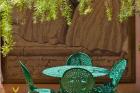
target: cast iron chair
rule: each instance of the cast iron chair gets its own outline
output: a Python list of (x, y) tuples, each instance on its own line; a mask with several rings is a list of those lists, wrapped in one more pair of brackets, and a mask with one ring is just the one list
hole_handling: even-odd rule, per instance
[(20, 61), (19, 62), (20, 64), (24, 75), (28, 86), (28, 93), (53, 93), (55, 92), (51, 89), (39, 88), (38, 88), (35, 86), (34, 85), (32, 78), (30, 74), (30, 73), (25, 65)]
[(93, 93), (116, 93), (118, 84), (122, 76), (127, 64), (127, 60), (123, 59), (119, 60), (116, 64), (115, 63), (110, 73), (109, 74), (109, 78), (113, 79), (112, 80), (112, 82), (107, 83), (93, 88)]
[(93, 77), (92, 73), (91, 73), (88, 71), (84, 69), (80, 68), (73, 68), (71, 69), (70, 69), (66, 71), (61, 79), (60, 86), (61, 90), (60, 88), (60, 93), (92, 93), (92, 88), (94, 87), (95, 83), (94, 77)]
[(68, 57), (66, 65), (79, 65), (92, 66), (92, 60), (86, 53), (80, 52), (76, 52), (78, 53), (75, 53), (71, 55)]

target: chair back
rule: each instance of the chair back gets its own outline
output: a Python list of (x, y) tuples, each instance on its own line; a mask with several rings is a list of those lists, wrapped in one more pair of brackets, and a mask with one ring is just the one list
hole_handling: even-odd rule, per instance
[(21, 68), (25, 78), (27, 84), (29, 89), (29, 92), (33, 93), (32, 92), (35, 88), (36, 90), (36, 88), (33, 83), (32, 77), (31, 77), (30, 73), (25, 65), (20, 61), (19, 61)]
[(62, 93), (89, 93), (91, 92), (93, 87), (94, 87), (95, 83), (94, 77), (93, 77), (92, 73), (91, 73), (88, 71), (84, 69), (80, 68), (73, 68), (71, 69), (70, 69), (66, 71), (61, 79), (61, 81), (60, 85)]
[(80, 52), (76, 52), (78, 53), (75, 53), (71, 55), (68, 57), (66, 65), (81, 65), (92, 66), (92, 60), (86, 53)]
[(119, 82), (122, 77), (123, 73), (126, 68), (127, 62), (127, 60), (123, 59), (120, 60), (115, 64), (114, 65), (109, 75), (109, 76), (112, 80), (112, 84), (115, 88), (117, 86)]

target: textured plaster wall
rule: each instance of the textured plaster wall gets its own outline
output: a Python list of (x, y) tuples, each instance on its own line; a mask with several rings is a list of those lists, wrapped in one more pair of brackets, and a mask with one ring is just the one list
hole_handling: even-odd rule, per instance
[[(138, 47), (139, 45), (140, 47), (140, 16), (136, 16), (136, 85), (139, 86), (140, 86), (140, 51)], [(1, 73), (0, 75), (0, 79), (1, 79)], [(0, 65), (0, 70), (1, 70), (1, 66)], [(139, 50), (139, 51), (138, 52), (138, 50)], [(0, 57), (0, 59), (1, 59), (1, 58)], [(0, 80), (0, 81), (1, 81), (2, 80)], [(0, 72), (1, 72), (1, 71), (0, 71)]]

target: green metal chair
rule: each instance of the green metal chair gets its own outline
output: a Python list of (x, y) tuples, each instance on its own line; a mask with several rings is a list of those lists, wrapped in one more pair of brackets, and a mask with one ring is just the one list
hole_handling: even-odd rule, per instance
[(53, 93), (55, 92), (51, 89), (39, 88), (37, 88), (34, 84), (32, 78), (30, 74), (30, 73), (25, 65), (20, 61), (19, 62), (21, 67), (26, 80), (28, 87), (28, 93)]
[(127, 64), (127, 60), (123, 59), (119, 60), (116, 64), (115, 63), (110, 73), (109, 74), (109, 78), (113, 79), (112, 80), (112, 82), (107, 83), (93, 88), (93, 93), (116, 93), (118, 84), (122, 76)]
[(78, 53), (75, 53), (71, 55), (68, 57), (66, 65), (81, 65), (92, 66), (92, 60), (86, 53), (80, 52), (76, 52)]
[(61, 88), (59, 93), (92, 93), (92, 88), (94, 87), (95, 83), (95, 81), (93, 75), (88, 71), (84, 69), (80, 68), (73, 68), (68, 70), (64, 73), (64, 74), (62, 78), (61, 77), (60, 88)]

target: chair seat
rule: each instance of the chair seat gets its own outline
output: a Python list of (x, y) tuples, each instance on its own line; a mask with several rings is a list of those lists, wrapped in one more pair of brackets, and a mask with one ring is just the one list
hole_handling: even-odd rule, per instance
[(25, 65), (20, 61), (19, 62), (20, 64), (24, 75), (28, 86), (28, 93), (54, 93), (54, 91), (50, 89), (42, 88), (38, 88), (35, 86), (34, 85), (32, 78), (30, 74), (30, 73)]
[(122, 76), (125, 69), (126, 69), (127, 61), (128, 60), (122, 59), (120, 60), (115, 64), (114, 65), (112, 69), (109, 74), (109, 78), (113, 79), (112, 80), (112, 81), (107, 83), (93, 88), (93, 92), (96, 93), (117, 93), (117, 87), (120, 80)]
[(36, 92), (41, 93), (53, 93), (51, 92), (52, 90), (51, 89), (39, 88), (33, 90)]
[(115, 93), (115, 89), (113, 85), (110, 83), (112, 82), (101, 85), (96, 86), (93, 90), (95, 93)]

